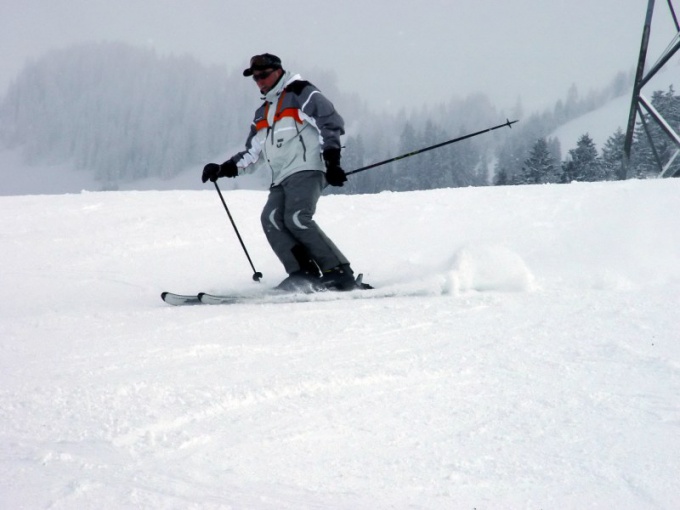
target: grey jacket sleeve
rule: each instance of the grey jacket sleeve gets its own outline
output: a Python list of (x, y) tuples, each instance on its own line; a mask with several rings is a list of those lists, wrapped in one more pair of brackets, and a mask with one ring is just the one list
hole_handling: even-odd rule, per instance
[(310, 123), (314, 125), (318, 130), (320, 134), (322, 151), (330, 148), (341, 149), (341, 144), (340, 137), (345, 133), (344, 128), (344, 120), (335, 109), (333, 104), (313, 85), (309, 84), (300, 92), (300, 100), (302, 104), (300, 110)]
[(262, 151), (262, 148), (256, 136), (257, 135), (257, 131), (255, 127), (255, 122), (252, 122), (245, 145), (245, 150), (237, 153), (230, 158), (236, 164), (239, 169), (239, 173), (250, 173), (255, 171), (259, 166), (258, 164), (261, 160), (260, 155)]

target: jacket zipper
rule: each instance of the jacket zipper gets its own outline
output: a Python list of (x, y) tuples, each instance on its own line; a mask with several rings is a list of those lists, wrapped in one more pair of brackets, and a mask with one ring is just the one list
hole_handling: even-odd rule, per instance
[(295, 125), (298, 136), (303, 149), (303, 161), (306, 162), (306, 147), (304, 141), (304, 140), (298, 127), (296, 122), (296, 125)]

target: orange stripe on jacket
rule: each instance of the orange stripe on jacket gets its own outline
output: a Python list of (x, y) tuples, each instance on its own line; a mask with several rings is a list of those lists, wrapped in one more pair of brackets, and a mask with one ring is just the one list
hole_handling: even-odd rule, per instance
[[(299, 108), (290, 108), (282, 109), (283, 98), (286, 95), (284, 90), (277, 103), (277, 110), (274, 117), (274, 123), (286, 117), (292, 117), (297, 123), (302, 124), (303, 122), (300, 116)], [(263, 118), (254, 125), (257, 131), (271, 127), (270, 126), (268, 121), (269, 103), (266, 103)]]
[(297, 123), (302, 124), (302, 120), (299, 113), (299, 109), (295, 108), (288, 108), (276, 113), (274, 118), (274, 122), (278, 121), (285, 117), (292, 117)]

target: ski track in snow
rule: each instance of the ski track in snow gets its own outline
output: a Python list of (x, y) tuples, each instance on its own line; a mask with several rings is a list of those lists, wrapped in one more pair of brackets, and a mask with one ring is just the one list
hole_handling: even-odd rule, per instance
[(321, 198), (317, 219), (382, 298), (320, 294), (303, 303), (171, 307), (161, 302), (159, 292), (258, 293), (284, 276), (259, 229), (259, 211), (266, 194), (252, 191), (228, 192), (227, 200), (264, 283), (252, 283), (248, 264), (213, 192), (122, 192), (0, 198), (0, 261), (3, 288), (10, 291), (0, 308), (0, 508), (414, 509), (569, 508), (668, 509), (680, 507), (680, 351), (677, 309), (680, 302), (680, 223), (676, 216), (680, 182), (668, 180), (547, 186), (464, 189)]

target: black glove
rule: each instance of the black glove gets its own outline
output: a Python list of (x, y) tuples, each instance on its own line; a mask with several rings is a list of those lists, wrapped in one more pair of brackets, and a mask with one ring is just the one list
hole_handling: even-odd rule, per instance
[(203, 170), (202, 177), (202, 182), (205, 183), (209, 180), (213, 182), (217, 181), (220, 165), (214, 163), (210, 163), (205, 165)]
[(238, 176), (238, 169), (236, 163), (231, 160), (228, 160), (221, 165), (220, 164), (220, 169), (217, 177), (223, 177), (234, 178)]
[(347, 177), (344, 171), (340, 166), (340, 149), (327, 149), (323, 151), (323, 157), (326, 167), (326, 181), (332, 186), (337, 186), (342, 187), (347, 180)]
[(204, 166), (202, 177), (202, 182), (205, 183), (209, 180), (212, 182), (216, 182), (219, 177), (236, 177), (238, 174), (238, 169), (236, 165), (231, 159), (220, 165), (214, 163), (210, 163)]

